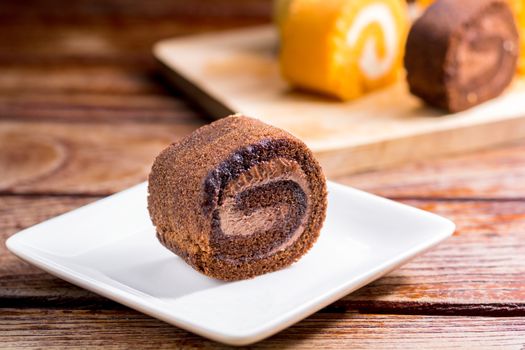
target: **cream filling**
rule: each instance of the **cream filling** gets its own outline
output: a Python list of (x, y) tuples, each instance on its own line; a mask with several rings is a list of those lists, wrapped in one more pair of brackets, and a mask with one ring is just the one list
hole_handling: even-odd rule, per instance
[(244, 191), (278, 181), (288, 180), (296, 183), (306, 195), (307, 201), (307, 207), (299, 225), (291, 235), (289, 239), (273, 249), (265, 255), (269, 256), (292, 245), (300, 236), (304, 230), (310, 211), (309, 203), (310, 190), (305, 173), (297, 162), (283, 158), (275, 158), (269, 161), (260, 163), (248, 169), (236, 180), (229, 183), (223, 191), (223, 203), (219, 208), (220, 228), (224, 235), (231, 236), (247, 236), (259, 232), (266, 232), (286, 219), (289, 214), (289, 203), (280, 203), (275, 206), (258, 208), (248, 214), (236, 208), (237, 196)]
[(360, 10), (347, 33), (346, 41), (348, 45), (352, 47), (356, 45), (365, 28), (372, 23), (376, 22), (380, 25), (384, 37), (385, 49), (385, 54), (383, 58), (379, 57), (375, 38), (369, 38), (364, 45), (363, 51), (359, 59), (359, 66), (363, 74), (369, 79), (378, 79), (385, 75), (392, 69), (396, 56), (399, 43), (397, 29), (393, 15), (389, 7), (383, 3), (375, 3)]

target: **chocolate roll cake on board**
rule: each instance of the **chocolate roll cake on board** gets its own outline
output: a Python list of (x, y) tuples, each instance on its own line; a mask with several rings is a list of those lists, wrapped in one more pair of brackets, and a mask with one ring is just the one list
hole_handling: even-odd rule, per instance
[(237, 280), (249, 278), (286, 267), (296, 261), (311, 248), (318, 236), (325, 217), (327, 202), (326, 181), (321, 169), (311, 152), (303, 142), (286, 132), (253, 119), (236, 115), (216, 121), (199, 129), (179, 142), (168, 146), (155, 160), (149, 178), (148, 208), (160, 242), (197, 270), (209, 276), (223, 280)]
[(412, 93), (431, 105), (455, 112), (464, 110), (500, 95), (511, 82), (516, 70), (519, 47), (518, 33), (511, 9), (505, 0), (438, 0), (430, 6), (414, 24), (408, 36), (404, 63), (407, 73), (407, 79)]

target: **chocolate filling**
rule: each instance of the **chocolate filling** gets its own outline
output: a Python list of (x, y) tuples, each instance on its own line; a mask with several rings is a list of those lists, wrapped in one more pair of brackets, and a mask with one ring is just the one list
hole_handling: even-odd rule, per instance
[(210, 244), (217, 259), (238, 263), (261, 259), (286, 249), (298, 239), (306, 227), (310, 212), (308, 200), (310, 190), (303, 166), (305, 163), (303, 158), (291, 159), (290, 155), (284, 156), (280, 149), (287, 146), (285, 140), (272, 140), (245, 147), (236, 152), (209, 175), (205, 182), (205, 211), (210, 211), (212, 216), (212, 232)]

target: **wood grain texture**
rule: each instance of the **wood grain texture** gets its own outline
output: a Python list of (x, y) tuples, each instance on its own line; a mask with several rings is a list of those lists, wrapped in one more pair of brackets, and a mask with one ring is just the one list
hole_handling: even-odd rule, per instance
[[(111, 13), (104, 15), (95, 13), (83, 18), (55, 18), (29, 8), (22, 12), (17, 13), (8, 18), (1, 16), (3, 35), (0, 39), (0, 65), (4, 68), (29, 68), (38, 69), (44, 67), (54, 69), (64, 68), (69, 69), (74, 68), (80, 71), (84, 68), (95, 67), (132, 68), (141, 73), (152, 70), (155, 66), (151, 48), (155, 42), (165, 38), (215, 30), (227, 29), (267, 22), (267, 18), (233, 18), (229, 19), (212, 17), (196, 18), (191, 16), (175, 18), (166, 17), (159, 19), (149, 17), (145, 15), (133, 17), (123, 17), (117, 18)], [(70, 6), (61, 6), (56, 9), (63, 9)], [(89, 90), (89, 84), (84, 86)], [(3, 2), (0, 11), (3, 6), (7, 2)]]
[(165, 40), (155, 45), (154, 54), (166, 69), (167, 74), (179, 88), (216, 118), (221, 118), (229, 112), (237, 112), (260, 119), (275, 126), (285, 129), (301, 139), (311, 148), (328, 176), (338, 176), (370, 169), (379, 169), (396, 164), (433, 157), (480, 149), (525, 138), (525, 102), (522, 97), (525, 92), (525, 80), (518, 79), (499, 97), (463, 112), (452, 114), (428, 107), (409, 93), (407, 84), (404, 80), (351, 101), (344, 102), (294, 89), (282, 78), (277, 54), (278, 36), (274, 25)]
[[(59, 96), (55, 105), (40, 106), (37, 102), (30, 102), (19, 110), (17, 118), (25, 122), (15, 122), (6, 117), (0, 120), (0, 144), (10, 143), (0, 153), (0, 192), (4, 193), (107, 194), (123, 189), (144, 179), (155, 154), (170, 142), (185, 135), (205, 123), (205, 119), (192, 116), (182, 104), (167, 102), (167, 108), (144, 109), (135, 102), (130, 102), (128, 107), (124, 108), (126, 98), (103, 98), (98, 100), (88, 96), (77, 96), (62, 108)], [(406, 198), (525, 199), (525, 141), (509, 146), (441, 159), (432, 159), (385, 170), (332, 178), (336, 181), (391, 198)], [(63, 177), (65, 169), (58, 173), (49, 175), (64, 162), (74, 177)], [(132, 173), (126, 181), (119, 185), (114, 183), (119, 181), (119, 171), (126, 169)], [(90, 173), (82, 173), (79, 167), (85, 167), (86, 163), (95, 171), (106, 173), (97, 177)], [(136, 98), (141, 104), (163, 102), (163, 98)], [(30, 149), (35, 155), (31, 158), (20, 157)], [(46, 177), (45, 181), (33, 181), (37, 174)], [(89, 156), (99, 152), (102, 158), (97, 160)], [(93, 104), (94, 112), (84, 106)], [(102, 102), (106, 103), (105, 107), (99, 106)], [(94, 132), (90, 137), (86, 132)], [(40, 100), (36, 96), (33, 101)]]
[(241, 18), (254, 18), (268, 20), (271, 9), (271, 0), (203, 0), (191, 2), (166, 0), (158, 0), (148, 3), (140, 1), (116, 0), (79, 0), (69, 3), (66, 7), (63, 0), (30, 0), (28, 1), (5, 1), (0, 8), (0, 18), (7, 20), (34, 19), (35, 16), (52, 19), (56, 21), (66, 21), (70, 22), (76, 19), (95, 18), (103, 16), (117, 16), (121, 19), (132, 18), (142, 18), (163, 19), (167, 21), (189, 19), (195, 20), (200, 18), (210, 20), (215, 24), (221, 20), (231, 21)]
[(19, 93), (12, 96), (0, 96), (0, 103), (2, 107), (1, 119), (8, 121), (36, 121), (40, 122), (57, 121), (82, 122), (102, 122), (106, 121), (118, 122), (135, 121), (139, 122), (182, 123), (194, 124), (195, 120), (199, 120), (200, 116), (191, 109), (183, 101), (175, 99), (171, 96), (155, 95), (137, 95), (124, 96), (105, 91), (99, 93), (79, 93), (75, 94), (53, 93)]
[[(522, 350), (525, 345), (525, 317), (508, 318), (411, 316), (393, 315), (369, 315), (350, 312), (345, 314), (333, 313), (318, 313), (280, 333), (251, 347), (255, 349), (291, 348), (304, 349), (454, 349), (507, 349)], [(61, 348), (72, 346), (87, 349), (104, 347), (118, 349), (139, 348), (143, 349), (182, 348), (204, 349), (215, 348), (229, 348), (186, 332), (128, 309), (107, 311), (99, 310), (27, 309), (23, 310), (11, 309), (4, 309), (0, 315), (0, 327), (3, 331), (3, 335), (0, 339), (0, 348), (19, 347), (42, 347)]]
[(189, 133), (202, 123), (196, 119), (193, 123), (146, 124), (92, 123), (65, 123), (57, 122), (47, 123), (2, 121), (0, 129), (0, 168), (2, 172), (0, 179), (0, 191), (4, 193), (54, 193), (109, 194), (126, 188), (145, 180), (156, 155), (171, 142)]
[(502, 313), (512, 315), (525, 315), (525, 203), (521, 201), (495, 202), (464, 201), (452, 202), (407, 201), (406, 203), (431, 211), (450, 218), (458, 225), (454, 236), (427, 253), (415, 259), (399, 269), (344, 299), (342, 302), (355, 302), (370, 310), (380, 311), (386, 307), (392, 309), (401, 304), (408, 312), (412, 308), (416, 313), (418, 308), (427, 309), (434, 309), (436, 313), (467, 313), (496, 315), (500, 303)]
[(422, 198), (498, 200), (519, 200), (525, 198), (525, 142), (521, 141), (507, 146), (438, 159), (433, 158), (379, 171), (368, 172), (337, 178), (339, 182), (384, 196), (392, 198)]

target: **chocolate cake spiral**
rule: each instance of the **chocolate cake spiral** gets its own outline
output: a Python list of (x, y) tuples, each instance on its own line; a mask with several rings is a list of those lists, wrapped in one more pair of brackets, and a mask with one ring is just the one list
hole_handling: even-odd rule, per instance
[(498, 96), (510, 83), (515, 73), (519, 48), (518, 33), (511, 9), (505, 0), (438, 0), (428, 8), (425, 12), (414, 24), (408, 36), (405, 58), (405, 67), (407, 71), (407, 79), (412, 93), (431, 105), (453, 112), (461, 111)]
[(286, 132), (253, 119), (241, 116), (231, 116), (202, 127), (181, 141), (171, 145), (156, 158), (149, 177), (148, 208), (160, 242), (197, 270), (209, 276), (224, 280), (239, 280), (277, 270), (289, 265), (300, 258), (316, 241), (325, 217), (327, 192), (324, 175), (312, 153), (304, 143)]

